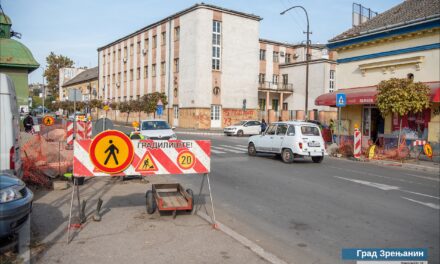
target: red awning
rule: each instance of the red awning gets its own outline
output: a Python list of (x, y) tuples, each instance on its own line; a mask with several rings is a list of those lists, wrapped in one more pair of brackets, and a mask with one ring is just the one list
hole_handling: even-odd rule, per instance
[[(346, 105), (356, 105), (371, 104), (375, 104), (376, 100), (377, 90), (377, 86), (367, 86), (365, 87), (359, 87), (353, 88), (341, 89), (332, 93), (328, 93), (321, 95), (316, 98), (315, 103), (317, 105), (331, 106), (336, 107), (336, 93), (342, 93), (346, 94), (347, 101)], [(431, 102), (440, 102), (440, 82), (425, 82), (431, 89)]]

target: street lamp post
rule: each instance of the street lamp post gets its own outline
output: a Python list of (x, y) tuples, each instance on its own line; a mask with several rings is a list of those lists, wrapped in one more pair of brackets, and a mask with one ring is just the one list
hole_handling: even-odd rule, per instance
[(309, 116), (308, 111), (308, 95), (309, 75), (309, 66), (310, 54), (309, 50), (310, 44), (309, 36), (311, 33), (309, 29), (309, 21), (308, 14), (306, 10), (303, 6), (294, 6), (287, 9), (280, 13), (280, 15), (283, 15), (288, 11), (295, 8), (301, 8), (305, 13), (307, 21), (307, 31), (302, 33), (306, 33), (307, 37), (306, 42), (306, 79), (305, 98), (305, 118), (307, 121)]

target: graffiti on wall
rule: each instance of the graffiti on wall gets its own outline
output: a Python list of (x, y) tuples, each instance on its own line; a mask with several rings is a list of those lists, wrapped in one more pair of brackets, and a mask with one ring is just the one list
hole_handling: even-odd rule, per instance
[(224, 109), (223, 112), (223, 126), (229, 126), (234, 124), (238, 122), (239, 121), (249, 119), (255, 119), (256, 117), (256, 110), (249, 110), (229, 109)]

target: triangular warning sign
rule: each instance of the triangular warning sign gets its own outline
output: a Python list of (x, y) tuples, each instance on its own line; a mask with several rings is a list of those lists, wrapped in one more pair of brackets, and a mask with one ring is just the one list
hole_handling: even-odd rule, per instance
[(136, 170), (134, 171), (141, 172), (148, 172), (157, 171), (158, 169), (158, 167), (156, 165), (149, 152), (146, 152), (144, 156), (139, 162), (136, 167)]

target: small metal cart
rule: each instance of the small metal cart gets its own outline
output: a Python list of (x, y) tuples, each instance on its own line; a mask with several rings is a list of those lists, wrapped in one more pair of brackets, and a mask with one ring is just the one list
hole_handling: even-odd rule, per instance
[(177, 211), (185, 211), (190, 212), (193, 210), (194, 200), (194, 195), (192, 189), (184, 189), (181, 184), (175, 183), (169, 183), (165, 184), (152, 184), (152, 190), (148, 190), (146, 193), (146, 205), (148, 214), (153, 214), (158, 208), (158, 211), (169, 211), (173, 212), (173, 216), (175, 219)]

